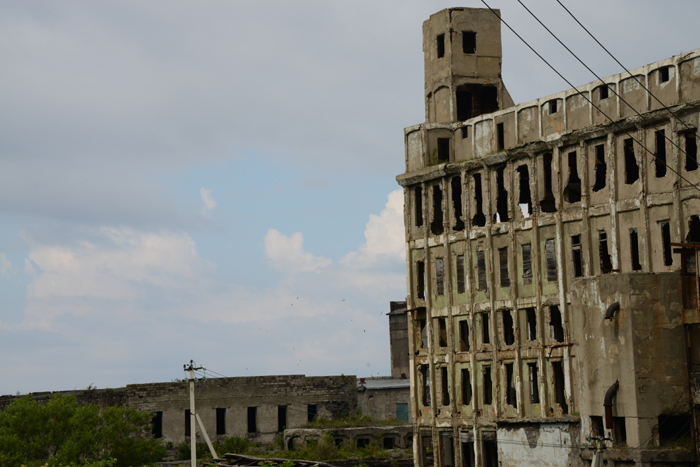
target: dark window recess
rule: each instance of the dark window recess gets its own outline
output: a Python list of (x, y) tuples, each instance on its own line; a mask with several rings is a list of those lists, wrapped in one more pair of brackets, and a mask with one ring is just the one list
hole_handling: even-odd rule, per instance
[(569, 203), (581, 202), (581, 180), (577, 172), (577, 153), (574, 151), (568, 153), (569, 178), (564, 192), (564, 196)]
[(462, 450), (462, 467), (475, 467), (476, 464), (475, 461), (474, 442), (461, 442)]
[(190, 410), (186, 408), (185, 413), (185, 436), (191, 436), (191, 417)]
[(504, 167), (499, 167), (496, 172), (497, 192), (497, 199), (496, 206), (497, 210), (494, 219), (497, 222), (506, 222), (509, 220), (508, 213), (508, 193), (505, 188), (504, 177)]
[(501, 287), (509, 287), (510, 285), (508, 266), (508, 251), (507, 247), (499, 248), (500, 276), (500, 283)]
[(469, 135), (468, 128), (468, 126), (465, 126), (461, 127), (461, 135), (462, 139), (467, 139)]
[(257, 424), (257, 407), (247, 407), (247, 433), (255, 433), (258, 431)]
[(477, 267), (478, 285), (477, 289), (483, 291), (487, 290), (486, 270), (485, 259), (485, 252), (482, 250), (477, 251)]
[(685, 163), (685, 171), (692, 171), (697, 170), (698, 166), (697, 155), (697, 142), (695, 134), (685, 133), (685, 152), (686, 156)]
[(514, 380), (513, 367), (513, 363), (505, 363), (506, 377), (506, 403), (514, 407), (517, 407), (517, 398)]
[(693, 243), (700, 243), (700, 217), (696, 215), (692, 215), (689, 221), (688, 230), (688, 234), (686, 238), (688, 242)]
[(422, 380), (422, 405), (425, 407), (429, 407), (431, 404), (430, 390), (429, 367), (428, 365), (422, 365), (420, 368), (420, 372)]
[(485, 467), (499, 467), (498, 457), (498, 453), (497, 444), (495, 439), (485, 439), (482, 441), (483, 455), (484, 460), (482, 465)]
[(451, 431), (449, 432), (440, 432), (441, 457), (441, 461), (442, 467), (455, 467), (455, 459), (453, 445), (453, 436)]
[(482, 337), (482, 343), (487, 344), (491, 343), (490, 342), (490, 330), (489, 319), (488, 314), (484, 313), (483, 313), (479, 316), (481, 317)]
[(499, 151), (504, 150), (505, 146), (504, 123), (498, 123), (497, 126), (497, 150)]
[(529, 217), (532, 212), (532, 205), (529, 181), (529, 170), (527, 165), (520, 165), (517, 169), (519, 176), (519, 193), (518, 202), (524, 217)]
[(384, 437), (383, 440), (383, 448), (386, 449), (394, 449), (394, 439), (390, 437)]
[(602, 100), (607, 99), (609, 96), (609, 89), (607, 85), (606, 85), (599, 87), (599, 99)]
[(669, 223), (667, 222), (660, 223), (662, 239), (663, 247), (664, 263), (667, 267), (673, 264), (673, 260), (671, 247), (670, 230)]
[(568, 414), (568, 406), (566, 401), (565, 388), (565, 379), (562, 365), (562, 361), (556, 361), (552, 363), (552, 367), (554, 375), (555, 396), (555, 400), (557, 404), (561, 407), (563, 414)]
[(356, 444), (358, 449), (363, 449), (369, 446), (370, 444), (370, 439), (368, 438), (357, 438), (356, 440)]
[(535, 308), (526, 308), (527, 330), (527, 341), (535, 341), (537, 338), (537, 316)]
[(559, 342), (564, 342), (564, 335), (562, 318), (560, 310), (558, 306), (550, 306), (550, 321), (551, 337), (554, 341)]
[(555, 252), (555, 239), (547, 239), (545, 242), (545, 247), (547, 271), (547, 281), (553, 282), (558, 280), (557, 273), (557, 264)]
[(556, 99), (555, 99), (548, 102), (549, 114), (552, 114), (557, 113), (558, 109), (558, 104)]
[(425, 265), (424, 261), (416, 261), (416, 290), (418, 298), (424, 300), (425, 298)]
[(465, 368), (461, 370), (462, 402), (463, 405), (470, 405), (472, 397), (472, 386), (470, 373), (469, 369)]
[(439, 235), (443, 233), (444, 226), (443, 223), (442, 196), (442, 190), (439, 185), (433, 185), (433, 219), (430, 227), (431, 231), (434, 235)]
[(655, 164), (655, 174), (657, 178), (661, 178), (666, 176), (667, 171), (666, 156), (666, 139), (664, 130), (659, 130), (655, 132), (656, 148), (656, 153), (654, 158)]
[(499, 110), (497, 88), (493, 86), (474, 84), (466, 84), (458, 87), (456, 91), (457, 116), (458, 122)]
[(608, 249), (607, 235), (605, 231), (600, 231), (598, 235), (599, 245), (599, 253), (600, 265), (601, 273), (605, 274), (612, 271), (612, 267), (611, 258)]
[(310, 404), (308, 405), (307, 406), (307, 421), (311, 422), (315, 420), (317, 418), (318, 412), (318, 408), (316, 404)]
[(510, 310), (505, 310), (500, 314), (502, 314), (504, 341), (506, 345), (513, 345), (515, 340), (514, 335), (514, 327), (513, 318)]
[(417, 228), (423, 225), (423, 211), (422, 192), (422, 188), (419, 186), (417, 186), (414, 191), (414, 196), (415, 218), (415, 224)]
[(626, 445), (626, 426), (624, 417), (613, 417), (613, 437), (615, 445)]
[(420, 334), (420, 338), (417, 343), (422, 349), (428, 349), (427, 326), (426, 313), (425, 308), (418, 308), (416, 312), (416, 323)]
[(441, 376), (441, 388), (442, 402), (441, 400), (443, 406), (448, 406), (450, 403), (449, 388), (448, 373), (448, 368), (444, 366), (440, 368)]
[(659, 69), (659, 81), (662, 82), (668, 82), (670, 78), (669, 67), (670, 66), (666, 66)]
[(152, 428), (152, 436), (155, 438), (162, 438), (162, 433), (163, 411), (155, 411), (151, 420)]
[(444, 258), (436, 258), (435, 262), (436, 284), (436, 296), (444, 296)]
[(438, 34), (436, 38), (437, 54), (437, 58), (443, 58), (445, 54), (445, 35), (443, 34)]
[(606, 184), (607, 172), (607, 168), (605, 160), (605, 144), (595, 145), (595, 182), (593, 188), (594, 193), (601, 190), (601, 189), (605, 188)]
[(544, 196), (540, 201), (540, 207), (542, 212), (549, 213), (556, 212), (555, 198), (554, 198), (552, 182), (552, 153), (545, 153), (543, 156), (544, 180)]
[(538, 374), (538, 370), (537, 363), (533, 362), (527, 364), (528, 368), (529, 385), (530, 393), (530, 402), (534, 404), (540, 403), (539, 393)]
[(278, 407), (278, 432), (282, 432), (286, 429), (287, 425), (287, 410), (288, 410), (287, 406), (281, 405), (279, 406)]
[(522, 252), (523, 274), (522, 273), (523, 284), (525, 285), (532, 284), (532, 276), (533, 278), (531, 255), (531, 244), (521, 244)]
[(631, 266), (633, 271), (641, 270), (642, 268), (640, 261), (639, 253), (638, 234), (637, 229), (629, 229), (630, 240)]
[(605, 436), (605, 431), (603, 425), (603, 420), (602, 416), (591, 416), (590, 419), (591, 422), (592, 436), (596, 437), (599, 436)]
[(464, 255), (458, 255), (456, 258), (456, 266), (457, 286), (457, 290), (458, 294), (465, 294), (465, 274), (464, 259)]
[(439, 337), (439, 347), (447, 347), (447, 332), (446, 319), (444, 318), (438, 318)]
[(573, 271), (574, 277), (583, 277), (583, 262), (582, 249), (581, 244), (580, 235), (571, 236), (572, 257)]
[(460, 342), (460, 346), (459, 351), (470, 351), (469, 338), (469, 324), (467, 320), (461, 320), (459, 322)]
[(624, 148), (625, 170), (625, 184), (631, 184), (637, 181), (639, 177), (639, 168), (635, 156), (634, 150), (633, 139), (629, 138), (624, 140)]
[(454, 220), (453, 231), (460, 231), (464, 230), (465, 226), (464, 220), (462, 218), (463, 214), (462, 201), (462, 182), (460, 176), (456, 176), (451, 178), (451, 189)]
[(437, 138), (437, 154), (439, 162), (448, 162), (450, 154), (450, 138)]
[(663, 448), (664, 442), (674, 441), (675, 442), (682, 438), (692, 436), (692, 419), (690, 414), (668, 415), (658, 415), (658, 426), (659, 436)]
[(476, 212), (471, 222), (476, 226), (482, 227), (486, 225), (486, 220), (485, 216), (483, 212), (483, 202), (482, 183), (481, 174), (473, 174), (474, 186), (475, 208)]
[(226, 435), (226, 408), (216, 408), (216, 435)]
[(483, 366), (483, 399), (485, 405), (492, 405), (492, 387), (491, 366)]
[(468, 54), (474, 54), (476, 51), (476, 32), (468, 31), (462, 31), (462, 45), (463, 53)]

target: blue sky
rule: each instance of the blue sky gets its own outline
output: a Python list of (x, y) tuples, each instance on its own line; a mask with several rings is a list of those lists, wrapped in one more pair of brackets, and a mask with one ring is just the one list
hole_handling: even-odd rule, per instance
[[(0, 378), (0, 394), (171, 380), (182, 377), (181, 365), (190, 359), (229, 376), (297, 373), (372, 376), (389, 374), (388, 302), (405, 298), (402, 198), (394, 177), (403, 171), (403, 128), (424, 121), (421, 23), (433, 13), (454, 4), (441, 1), (330, 2), (312, 1), (46, 1), (0, 4), (0, 136), (0, 362), (9, 378)], [(695, 24), (700, 5), (693, 1), (592, 1), (569, 7), (630, 69), (700, 47)], [(523, 102), (568, 88), (503, 28), (503, 78), (515, 102)], [(508, 21), (577, 85), (594, 80), (514, 2), (491, 2)], [(532, 9), (603, 77), (622, 71), (580, 31), (553, 0), (527, 1)], [(462, 6), (481, 7), (481, 2), (470, 1)]]

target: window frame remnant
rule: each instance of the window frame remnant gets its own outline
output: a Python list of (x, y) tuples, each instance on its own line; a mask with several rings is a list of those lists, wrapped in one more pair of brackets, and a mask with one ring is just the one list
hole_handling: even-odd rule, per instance
[(436, 296), (445, 296), (445, 288), (444, 259), (442, 258), (435, 258), (435, 266), (436, 288)]
[(480, 313), (481, 320), (482, 336), (482, 344), (491, 344), (490, 335), (490, 324), (489, 317), (488, 313)]
[(625, 184), (630, 185), (636, 182), (639, 178), (639, 167), (635, 156), (634, 145), (634, 141), (632, 138), (628, 138), (623, 141), (623, 147), (625, 167)]
[(515, 333), (513, 315), (509, 309), (504, 309), (501, 313), (503, 328), (504, 345), (510, 346), (515, 344)]
[(511, 361), (510, 363), (505, 363), (504, 365), (506, 380), (506, 388), (505, 392), (506, 398), (506, 403), (517, 409), (517, 395), (515, 386), (514, 382), (515, 378), (514, 371), (514, 365)]
[(416, 260), (416, 293), (418, 299), (425, 300), (426, 292), (426, 283), (425, 276), (426, 272), (425, 267), (425, 260)]
[(422, 187), (419, 185), (414, 188), (414, 204), (415, 222), (415, 226), (419, 227), (423, 226), (423, 208), (422, 191)]
[(421, 392), (422, 390), (421, 397), (422, 405), (425, 407), (431, 407), (430, 381), (429, 370), (429, 365), (425, 364), (419, 366), (419, 371), (422, 377)]
[(685, 170), (689, 172), (694, 171), (698, 169), (697, 148), (697, 140), (695, 134), (686, 131), (685, 136)]
[(595, 146), (594, 150), (595, 152), (595, 160), (594, 164), (595, 170), (595, 182), (592, 191), (597, 192), (601, 190), (606, 187), (607, 171), (607, 165), (605, 159), (605, 144), (600, 144)]
[(441, 398), (442, 406), (449, 406), (450, 404), (449, 379), (448, 381), (448, 369), (445, 365), (440, 367), (441, 377)]
[(432, 221), (430, 225), (431, 233), (434, 235), (441, 235), (444, 231), (444, 216), (442, 206), (443, 195), (441, 186), (438, 183), (433, 186), (433, 212)]
[(520, 245), (521, 247), (522, 261), (523, 267), (523, 271), (522, 275), (523, 285), (528, 285), (532, 284), (533, 274), (532, 264), (531, 245), (530, 243)]
[(473, 31), (462, 31), (462, 50), (464, 54), (472, 54), (476, 53), (476, 49), (477, 45), (476, 41), (477, 39), (477, 33)]
[(547, 281), (552, 282), (558, 281), (558, 277), (557, 262), (555, 248), (555, 239), (545, 239), (545, 253), (547, 269)]
[(451, 190), (454, 219), (453, 231), (463, 231), (465, 228), (465, 224), (463, 219), (462, 190), (462, 181), (461, 176), (458, 175), (451, 178)]
[(486, 225), (486, 218), (483, 209), (483, 197), (482, 176), (481, 172), (472, 174), (474, 184), (475, 214), (472, 220), (472, 224), (476, 226), (482, 227)]
[(661, 233), (663, 249), (664, 265), (667, 266), (671, 266), (673, 263), (673, 258), (671, 246), (670, 229), (670, 225), (669, 221), (663, 221), (659, 223), (661, 229)]
[(499, 255), (500, 287), (509, 287), (510, 283), (508, 263), (508, 247), (498, 248)]
[(473, 394), (472, 388), (471, 377), (469, 368), (462, 368), (461, 371), (462, 398), (462, 405), (466, 406), (471, 405), (472, 398)]
[(631, 267), (633, 271), (638, 271), (642, 270), (642, 266), (640, 261), (639, 242), (638, 229), (634, 228), (629, 229), (630, 241), (630, 251)]
[(485, 254), (484, 250), (478, 250), (477, 252), (477, 290), (483, 291), (487, 291), (488, 287), (486, 275), (486, 271)]
[(655, 131), (656, 154), (654, 158), (655, 170), (655, 174), (656, 178), (661, 178), (665, 177), (667, 173), (666, 150), (666, 143), (665, 130), (662, 129)]
[(612, 272), (613, 268), (612, 266), (611, 259), (608, 248), (607, 235), (606, 231), (602, 230), (598, 232), (599, 251), (599, 255), (600, 265), (601, 274), (606, 274)]
[(538, 366), (537, 362), (528, 362), (527, 364), (529, 373), (528, 377), (530, 389), (530, 402), (533, 404), (539, 404), (540, 402), (539, 392), (538, 371)]
[(442, 34), (438, 34), (436, 37), (436, 46), (437, 58), (443, 58), (445, 55), (445, 35), (443, 32)]
[(491, 369), (491, 365), (483, 365), (482, 369), (483, 381), (483, 397), (484, 405), (492, 405), (493, 401), (493, 393)]
[(448, 346), (447, 329), (447, 323), (446, 318), (437, 318), (438, 324), (438, 347), (444, 348)]
[(571, 244), (573, 271), (573, 276), (578, 278), (579, 277), (583, 277), (584, 272), (583, 263), (583, 254), (581, 242), (581, 234), (571, 235)]
[(469, 321), (466, 319), (459, 321), (460, 342), (460, 346), (459, 351), (466, 352), (470, 351), (469, 330)]
[(537, 313), (535, 307), (525, 308), (527, 328), (526, 326), (526, 340), (532, 342), (537, 340)]
[(464, 294), (466, 291), (465, 268), (465, 255), (456, 255), (456, 266), (457, 288), (457, 294)]
[(226, 435), (226, 408), (216, 408), (216, 435)]
[(577, 165), (577, 151), (572, 151), (568, 153), (568, 160), (569, 174), (566, 186), (564, 192), (565, 199), (570, 203), (576, 203), (581, 201), (581, 180), (578, 174)]
[(419, 350), (422, 349), (428, 350), (428, 340), (427, 325), (426, 308), (421, 307), (416, 310), (415, 320), (414, 321), (417, 326), (418, 335), (421, 337), (416, 336), (416, 344)]

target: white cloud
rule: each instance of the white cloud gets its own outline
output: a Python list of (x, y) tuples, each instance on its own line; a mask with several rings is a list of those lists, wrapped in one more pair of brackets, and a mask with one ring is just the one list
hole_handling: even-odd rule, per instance
[(211, 195), (211, 190), (203, 188), (200, 188), (200, 193), (203, 204), (202, 209), (202, 215), (207, 215), (218, 205), (214, 199)]
[(4, 252), (0, 252), (0, 275), (7, 277), (8, 276), (15, 273), (15, 271), (11, 263)]
[(264, 240), (265, 250), (266, 256), (272, 265), (274, 269), (292, 274), (306, 272), (317, 272), (331, 264), (332, 260), (322, 257), (316, 257), (312, 254), (304, 251), (303, 244), (303, 233), (297, 232), (289, 237), (284, 235), (275, 229), (269, 229)]
[(25, 261), (24, 272), (25, 274), (32, 275), (36, 274), (36, 271), (30, 259), (26, 257), (24, 263)]

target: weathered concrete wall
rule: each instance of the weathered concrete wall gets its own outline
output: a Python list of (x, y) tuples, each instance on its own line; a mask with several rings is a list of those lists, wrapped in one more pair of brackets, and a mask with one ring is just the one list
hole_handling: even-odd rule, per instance
[(284, 433), (284, 444), (286, 450), (293, 450), (304, 445), (309, 441), (319, 441), (324, 434), (329, 433), (333, 436), (337, 443), (348, 443), (357, 446), (358, 440), (365, 440), (369, 443), (374, 443), (382, 446), (385, 439), (389, 439), (393, 440), (393, 446), (401, 449), (411, 448), (413, 436), (413, 428), (409, 425), (384, 425), (380, 426), (368, 426), (341, 428), (305, 428), (287, 429)]
[(396, 420), (399, 416), (399, 412), (404, 409), (399, 407), (399, 404), (404, 404), (408, 417), (408, 422), (412, 422), (411, 414), (406, 405), (410, 403), (409, 384), (408, 378), (405, 380), (398, 380), (399, 383), (404, 383), (393, 387), (367, 388), (361, 387), (358, 393), (358, 405), (364, 415), (368, 415), (375, 420)]
[(497, 431), (498, 451), (498, 459), (501, 465), (506, 466), (531, 467), (569, 467), (585, 465), (576, 451), (580, 436), (578, 424), (554, 423), (526, 423), (500, 426)]

